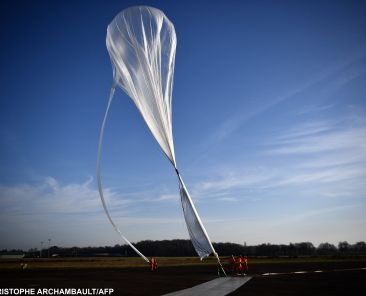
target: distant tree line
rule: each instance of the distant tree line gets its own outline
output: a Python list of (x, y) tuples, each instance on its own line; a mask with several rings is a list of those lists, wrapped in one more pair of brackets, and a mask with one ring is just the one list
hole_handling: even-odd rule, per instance
[[(311, 242), (291, 243), (287, 245), (283, 244), (269, 244), (271, 243), (250, 246), (233, 243), (213, 243), (215, 250), (222, 256), (238, 255), (240, 254), (255, 257), (259, 256), (280, 257), (284, 256), (288, 257), (307, 256), (321, 256), (325, 255), (329, 256), (342, 255), (366, 255), (366, 243), (362, 241), (352, 244), (345, 241), (339, 242), (338, 246), (328, 243), (321, 243), (317, 248)], [(69, 257), (115, 256), (129, 256), (127, 257), (137, 256), (133, 250), (127, 245), (114, 245), (116, 246), (93, 247), (73, 247), (69, 248), (53, 246), (52, 247), (43, 249), (42, 257), (52, 256)], [(163, 240), (159, 241), (145, 240), (134, 244), (141, 252), (147, 256), (180, 256), (184, 257), (189, 256), (197, 256), (190, 240), (176, 239), (172, 240)], [(27, 252), (20, 250), (8, 250), (0, 250), (0, 254), (25, 253), (27, 257), (39, 257), (41, 252), (37, 249), (31, 249)]]

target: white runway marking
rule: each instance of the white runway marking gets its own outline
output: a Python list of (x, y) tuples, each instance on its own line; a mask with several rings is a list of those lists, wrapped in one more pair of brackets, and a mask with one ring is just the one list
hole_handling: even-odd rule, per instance
[(253, 277), (244, 276), (246, 277), (223, 277), (212, 280), (190, 288), (170, 293), (163, 295), (164, 296), (203, 296), (201, 295), (210, 296), (224, 296), (234, 291), (250, 280)]
[(325, 270), (307, 271), (301, 271), (282, 273), (263, 273), (262, 276), (282, 275), (297, 274), (315, 273), (331, 272), (350, 271), (365, 270), (366, 268), (350, 268), (348, 269), (341, 269)]
[(263, 274), (262, 275), (262, 276), (266, 276), (275, 275), (280, 275), (285, 273), (265, 273)]

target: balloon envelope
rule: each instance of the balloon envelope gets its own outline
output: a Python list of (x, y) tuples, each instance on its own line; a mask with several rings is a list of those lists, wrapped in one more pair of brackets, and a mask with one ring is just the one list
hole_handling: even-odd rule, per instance
[[(115, 86), (121, 87), (133, 101), (138, 109), (161, 148), (175, 168), (179, 180), (181, 200), (183, 212), (190, 237), (197, 254), (202, 258), (214, 253), (219, 260), (186, 187), (176, 167), (172, 129), (172, 93), (176, 46), (176, 36), (174, 26), (162, 11), (155, 8), (143, 6), (129, 8), (119, 13), (108, 26), (106, 42), (113, 68), (114, 82), (113, 91)], [(99, 176), (100, 189), (103, 205), (113, 226), (119, 231), (110, 217), (106, 207), (101, 188), (100, 173)], [(113, 94), (112, 90), (102, 127), (101, 134), (102, 139), (105, 122)], [(130, 244), (141, 257), (146, 258), (119, 232), (124, 239)], [(99, 148), (98, 165), (98, 174), (99, 168), (100, 150)]]
[(174, 26), (161, 10), (150, 7), (142, 6), (128, 8), (119, 13), (108, 26), (106, 42), (113, 68), (115, 83), (127, 93), (134, 102), (160, 146), (175, 167), (175, 160), (172, 130), (172, 93), (176, 46), (176, 36)]

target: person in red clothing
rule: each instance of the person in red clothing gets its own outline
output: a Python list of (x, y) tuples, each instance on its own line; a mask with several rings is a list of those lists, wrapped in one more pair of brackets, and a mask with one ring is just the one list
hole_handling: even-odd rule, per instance
[(151, 266), (151, 271), (153, 271), (157, 269), (157, 260), (153, 257), (152, 257), (149, 262), (150, 268)]
[(247, 256), (244, 256), (243, 260), (243, 264), (244, 276), (247, 272), (248, 274), (248, 260)]
[(236, 261), (234, 256), (232, 254), (231, 257), (229, 259), (230, 270), (233, 275), (235, 271), (235, 265)]
[(243, 262), (242, 255), (241, 255), (237, 257), (239, 258), (237, 260), (238, 265), (237, 270), (238, 271), (238, 275), (241, 275), (242, 273), (243, 268), (242, 263)]

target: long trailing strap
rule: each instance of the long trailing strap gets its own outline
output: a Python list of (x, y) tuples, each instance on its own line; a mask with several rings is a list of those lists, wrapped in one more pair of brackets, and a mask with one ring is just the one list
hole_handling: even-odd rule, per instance
[(112, 219), (108, 210), (105, 200), (102, 186), (101, 173), (100, 165), (101, 157), (102, 145), (104, 133), (105, 126), (109, 111), (115, 91), (116, 86), (114, 82), (111, 88), (111, 89), (107, 106), (102, 124), (100, 132), (98, 148), (97, 161), (97, 165), (96, 172), (98, 185), (99, 193), (103, 207), (108, 218), (108, 219), (112, 225), (115, 230), (128, 245), (140, 256), (148, 263), (150, 262), (148, 258), (141, 253), (121, 232)]

